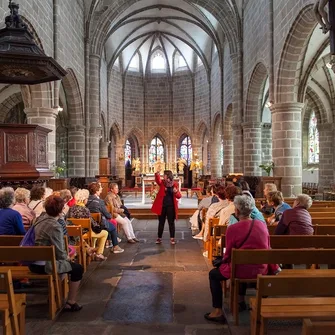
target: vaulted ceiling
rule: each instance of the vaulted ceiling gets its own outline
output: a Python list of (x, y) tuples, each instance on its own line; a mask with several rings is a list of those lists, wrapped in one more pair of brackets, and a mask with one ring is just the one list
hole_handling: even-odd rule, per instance
[(84, 0), (86, 9), (89, 34), (93, 35), (104, 30), (103, 39), (107, 63), (110, 69), (119, 59), (124, 71), (126, 71), (132, 59), (138, 52), (142, 63), (141, 68), (146, 72), (151, 55), (154, 50), (159, 49), (163, 52), (169, 71), (173, 72), (173, 56), (177, 51), (184, 59), (190, 71), (194, 71), (197, 63), (201, 62), (208, 71), (211, 67), (212, 57), (217, 50), (221, 58), (224, 43), (227, 38), (227, 32), (224, 25), (215, 13), (215, 9), (221, 9), (221, 15), (225, 8), (227, 15), (227, 22), (233, 20), (236, 28), (238, 15), (235, 0), (209, 0), (205, 1), (187, 0), (160, 0), (120, 1), (119, 9), (111, 0)]

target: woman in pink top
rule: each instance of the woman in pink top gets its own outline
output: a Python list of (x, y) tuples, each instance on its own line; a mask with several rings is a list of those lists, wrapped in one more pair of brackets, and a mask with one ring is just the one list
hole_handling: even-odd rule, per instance
[[(231, 257), (232, 249), (270, 249), (270, 243), (268, 230), (262, 221), (250, 219), (250, 214), (255, 205), (254, 199), (246, 195), (234, 197), (235, 214), (239, 221), (235, 224), (228, 227), (226, 234), (226, 251), (224, 255), (223, 261), (219, 268), (212, 269), (209, 273), (210, 286), (212, 297), (213, 311), (204, 315), (207, 320), (223, 323), (226, 323), (222, 308), (222, 292), (221, 281), (225, 281), (229, 279), (231, 274)], [(258, 274), (267, 274), (268, 264), (260, 264), (258, 265), (238, 265), (236, 268), (236, 277), (241, 278), (256, 278)], [(239, 301), (240, 309), (244, 310), (246, 307), (244, 300), (246, 285), (240, 289)]]
[(24, 188), (17, 188), (15, 191), (15, 204), (12, 208), (12, 209), (17, 211), (21, 214), (22, 218), (22, 221), (25, 229), (28, 230), (31, 225), (34, 221), (36, 217), (35, 213), (32, 209), (28, 207), (28, 205), (30, 201), (30, 191)]

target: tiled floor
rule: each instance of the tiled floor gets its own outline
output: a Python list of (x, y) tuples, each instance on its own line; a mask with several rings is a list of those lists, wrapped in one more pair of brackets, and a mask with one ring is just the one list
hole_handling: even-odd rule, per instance
[[(85, 275), (80, 291), (79, 302), (84, 305), (83, 310), (77, 313), (61, 313), (55, 322), (48, 321), (45, 317), (47, 305), (43, 305), (35, 307), (28, 305), (27, 334), (49, 334), (62, 335), (74, 333), (78, 335), (91, 334), (167, 334), (226, 335), (230, 334), (228, 327), (210, 323), (204, 319), (203, 315), (211, 310), (211, 298), (208, 283), (208, 272), (210, 266), (202, 255), (200, 242), (192, 238), (186, 220), (178, 220), (176, 238), (178, 243), (174, 246), (170, 246), (168, 232), (165, 231), (162, 245), (155, 245), (157, 224), (156, 220), (134, 220), (133, 223), (140, 243), (132, 245), (120, 243), (126, 248), (123, 254), (110, 254), (107, 261), (103, 263), (93, 263)], [(293, 335), (301, 333), (301, 323), (275, 323), (270, 325), (268, 335)], [(241, 327), (230, 326), (233, 335), (245, 335), (250, 334), (248, 316), (248, 312), (243, 312), (241, 316)]]

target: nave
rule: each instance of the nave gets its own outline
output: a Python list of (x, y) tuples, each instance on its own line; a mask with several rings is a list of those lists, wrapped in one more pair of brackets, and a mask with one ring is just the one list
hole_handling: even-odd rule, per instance
[[(101, 263), (93, 262), (89, 267), (82, 282), (79, 294), (79, 303), (85, 307), (78, 313), (61, 313), (54, 322), (47, 320), (45, 301), (41, 306), (36, 300), (36, 306), (29, 306), (32, 300), (28, 298), (26, 325), (27, 335), (37, 334), (41, 335), (48, 334), (58, 335), (73, 334), (79, 335), (94, 334), (101, 334), (105, 335), (114, 334), (199, 334), (223, 335), (230, 334), (229, 329), (226, 325), (219, 325), (206, 321), (203, 316), (211, 310), (211, 298), (208, 280), (208, 271), (213, 267), (202, 254), (202, 242), (192, 239), (187, 220), (179, 220), (176, 224), (176, 246), (170, 246), (167, 225), (166, 225), (161, 246), (155, 244), (157, 233), (157, 220), (138, 220), (134, 219), (133, 224), (140, 243), (132, 245), (126, 244), (124, 253), (120, 254), (111, 254), (106, 248), (105, 253), (108, 257), (107, 261)], [(292, 322), (269, 322), (269, 335), (292, 335), (301, 334), (301, 322)], [(240, 326), (235, 327), (226, 304), (225, 309), (230, 323), (231, 333), (235, 335), (245, 335), (250, 334), (249, 320), (249, 311), (240, 314)], [(251, 289), (249, 295), (254, 295), (255, 291)], [(121, 246), (125, 245), (122, 241)]]

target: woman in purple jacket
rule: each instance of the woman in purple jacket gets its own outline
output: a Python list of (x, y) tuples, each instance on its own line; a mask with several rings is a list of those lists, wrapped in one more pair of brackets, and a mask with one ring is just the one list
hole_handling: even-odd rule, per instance
[[(219, 268), (212, 269), (209, 273), (209, 279), (212, 298), (213, 311), (204, 315), (207, 320), (222, 323), (226, 323), (222, 307), (222, 292), (221, 281), (225, 281), (229, 279), (231, 275), (231, 253), (233, 248), (238, 249), (270, 249), (270, 242), (268, 230), (264, 222), (256, 219), (252, 220), (250, 215), (255, 205), (255, 201), (252, 197), (245, 195), (240, 196), (235, 196), (234, 200), (235, 210), (235, 215), (238, 217), (239, 221), (233, 225), (229, 226), (226, 233), (226, 251), (224, 255), (223, 261)], [(258, 264), (254, 265), (236, 265), (236, 278), (249, 279), (257, 278), (257, 274), (266, 274), (268, 270), (268, 264)], [(246, 285), (240, 289), (239, 302), (240, 310), (246, 310), (246, 305), (244, 300)]]

